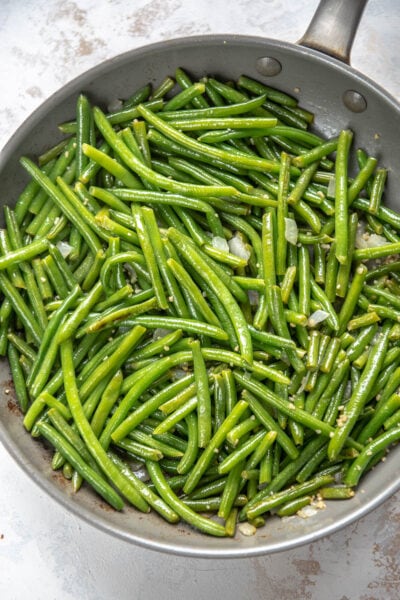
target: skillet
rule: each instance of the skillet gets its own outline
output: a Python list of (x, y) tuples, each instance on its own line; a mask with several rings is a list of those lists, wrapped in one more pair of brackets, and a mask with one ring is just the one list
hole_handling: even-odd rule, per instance
[[(386, 199), (390, 207), (399, 209), (395, 191), (400, 185), (398, 168), (400, 151), (396, 133), (400, 120), (399, 105), (383, 90), (348, 66), (351, 43), (367, 0), (323, 0), (299, 46), (269, 39), (232, 35), (217, 35), (186, 38), (159, 43), (126, 53), (102, 64), (69, 83), (42, 105), (18, 130), (4, 149), (0, 158), (0, 184), (3, 199), (15, 198), (26, 181), (17, 160), (22, 155), (34, 156), (57, 141), (57, 124), (73, 117), (77, 93), (84, 91), (94, 102), (103, 106), (150, 81), (155, 85), (179, 66), (184, 68), (196, 79), (210, 73), (225, 79), (235, 79), (243, 73), (299, 97), (300, 105), (316, 113), (316, 129), (328, 136), (335, 135), (340, 129), (351, 128), (356, 132), (355, 144), (375, 156), (390, 171)], [(124, 539), (154, 549), (180, 554), (205, 557), (229, 557), (252, 556), (283, 550), (315, 540), (361, 517), (400, 488), (400, 477), (395, 470), (400, 451), (392, 452), (385, 463), (363, 480), (362, 489), (351, 501), (330, 505), (315, 518), (306, 520), (296, 519), (287, 522), (271, 519), (266, 527), (250, 538), (239, 536), (233, 539), (212, 539), (180, 525), (173, 527), (162, 522), (154, 515), (140, 515), (132, 510), (119, 514), (107, 510), (89, 490), (83, 489), (74, 497), (54, 476), (45, 450), (23, 431), (20, 417), (10, 410), (3, 393), (3, 400), (0, 404), (0, 432), (2, 441), (23, 469), (43, 488), (64, 506), (97, 527)], [(1, 390), (8, 386), (10, 375), (5, 363), (0, 372)]]

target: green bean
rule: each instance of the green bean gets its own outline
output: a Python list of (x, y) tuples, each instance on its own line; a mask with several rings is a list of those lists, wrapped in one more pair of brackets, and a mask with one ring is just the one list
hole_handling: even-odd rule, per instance
[(383, 426), (385, 430), (388, 430), (400, 425), (400, 410), (398, 410), (390, 417), (384, 422)]
[[(270, 301), (271, 311), (270, 315), (271, 321), (276, 332), (282, 337), (289, 339), (291, 339), (289, 330), (287, 324), (281, 296), (281, 292), (279, 286), (273, 285), (268, 291), (268, 296)], [(298, 372), (303, 372), (305, 368), (302, 361), (299, 358), (296, 352), (291, 348), (286, 348), (286, 354), (295, 371)], [(305, 324), (306, 320), (305, 316), (301, 314), (301, 324)], [(297, 316), (295, 315), (294, 321), (297, 321)], [(289, 314), (289, 320), (291, 317), (289, 312)]]
[(101, 201), (109, 207), (129, 215), (131, 214), (129, 208), (126, 203), (119, 199), (119, 197), (109, 189), (106, 189), (96, 186), (91, 185), (89, 189), (89, 194), (95, 198)]
[(299, 257), (298, 267), (299, 281), (298, 285), (299, 289), (299, 308), (300, 312), (308, 316), (310, 315), (310, 297), (311, 293), (310, 284), (310, 257), (308, 249), (304, 246), (300, 246), (298, 255)]
[(48, 150), (47, 150), (38, 156), (38, 164), (41, 168), (49, 164), (48, 163), (52, 161), (60, 155), (65, 148), (65, 146), (69, 143), (69, 139), (67, 138), (62, 140), (57, 144)]
[(318, 166), (317, 162), (313, 163), (303, 171), (288, 195), (288, 204), (294, 206), (298, 205), (301, 201), (307, 188), (309, 185), (316, 171)]
[(190, 333), (199, 334), (199, 335), (203, 334), (219, 340), (227, 340), (228, 338), (227, 333), (220, 328), (207, 323), (196, 321), (192, 319), (186, 319), (171, 317), (161, 317), (150, 315), (142, 315), (135, 317), (134, 322), (150, 328), (181, 329)]
[(349, 369), (349, 359), (344, 359), (337, 364), (336, 368), (327, 385), (319, 397), (309, 402), (306, 409), (312, 411), (313, 416), (323, 420), (325, 413), (333, 396), (337, 391), (339, 387), (348, 375)]
[(288, 266), (286, 270), (282, 281), (280, 285), (281, 291), (282, 301), (286, 304), (288, 303), (290, 295), (297, 277), (297, 267), (294, 265)]
[(194, 397), (187, 401), (187, 402), (177, 409), (167, 417), (154, 429), (153, 434), (156, 435), (168, 431), (174, 427), (178, 423), (183, 419), (188, 416), (191, 412), (197, 408), (197, 397)]
[(215, 315), (204, 298), (200, 290), (191, 278), (190, 276), (181, 264), (180, 264), (172, 258), (167, 260), (167, 264), (171, 270), (177, 281), (179, 281), (180, 285), (184, 287), (188, 294), (190, 295), (207, 322), (218, 327), (221, 325), (219, 320)]
[(290, 175), (290, 157), (284, 151), (281, 156), (281, 169), (279, 174), (278, 191), (277, 224), (276, 272), (277, 275), (284, 275), (286, 268), (287, 241), (286, 238), (286, 220), (288, 212), (287, 203), (288, 205), (288, 194)]
[(122, 370), (118, 370), (109, 381), (103, 393), (100, 401), (95, 411), (90, 424), (93, 431), (98, 438), (108, 417), (108, 416), (119, 397), (123, 378)]
[(53, 257), (49, 254), (44, 258), (42, 259), (42, 263), (45, 269), (46, 273), (53, 288), (57, 296), (63, 299), (68, 295), (69, 289), (68, 285), (67, 285), (62, 273)]
[(234, 447), (236, 447), (241, 437), (246, 436), (249, 432), (253, 431), (259, 427), (260, 422), (253, 413), (249, 418), (242, 421), (237, 425), (231, 429), (227, 436), (227, 441)]
[(311, 293), (315, 298), (321, 305), (324, 311), (326, 311), (329, 315), (329, 320), (328, 322), (332, 329), (337, 330), (339, 329), (339, 319), (337, 314), (332, 304), (323, 290), (318, 285), (315, 281), (311, 275), (310, 278)]
[(349, 151), (353, 135), (350, 130), (343, 130), (339, 135), (336, 160), (335, 165), (335, 217), (336, 257), (340, 264), (347, 264), (348, 257), (348, 174), (347, 176)]
[(0, 270), (7, 269), (9, 266), (18, 264), (31, 259), (41, 254), (48, 249), (49, 242), (45, 239), (34, 241), (28, 244), (23, 247), (7, 253), (6, 255), (0, 256)]
[(351, 331), (371, 325), (380, 321), (381, 319), (379, 315), (375, 312), (371, 312), (369, 313), (365, 313), (358, 317), (351, 319), (347, 324), (347, 330)]
[(381, 369), (388, 344), (390, 329), (388, 322), (385, 322), (378, 339), (376, 343), (371, 349), (369, 353), (368, 360), (365, 366), (360, 379), (349, 400), (345, 407), (343, 423), (341, 427), (335, 429), (329, 443), (328, 454), (330, 460), (334, 460), (340, 452), (363, 409), (369, 393), (377, 378)]
[(197, 420), (196, 415), (192, 412), (186, 416), (185, 420), (188, 428), (188, 441), (187, 446), (185, 452), (180, 461), (177, 467), (178, 473), (183, 474), (187, 474), (190, 470), (197, 459), (198, 455), (198, 433)]
[(136, 476), (125, 462), (115, 454), (109, 451), (108, 456), (113, 463), (117, 466), (122, 474), (129, 480), (146, 502), (166, 520), (171, 523), (176, 523), (180, 520), (178, 514), (174, 511), (142, 481)]
[(369, 212), (373, 214), (377, 214), (380, 206), (386, 180), (387, 176), (387, 170), (381, 168), (377, 170), (373, 179), (369, 203)]
[(342, 486), (332, 486), (325, 488), (321, 488), (318, 493), (321, 498), (326, 499), (346, 499), (354, 497), (354, 492), (350, 487)]
[[(268, 431), (277, 431), (277, 442), (285, 451), (287, 455), (294, 459), (298, 456), (298, 450), (291, 439), (264, 407), (247, 389), (243, 396), (249, 404), (251, 410), (259, 422), (261, 422)], [(236, 372), (233, 374), (240, 384), (242, 383)]]
[(351, 487), (356, 486), (363, 472), (374, 457), (391, 444), (398, 441), (400, 438), (400, 427), (395, 427), (383, 433), (365, 446), (358, 456), (352, 463), (345, 476), (344, 483)]
[[(60, 176), (71, 182), (75, 176), (76, 166), (75, 156), (76, 154), (76, 139), (72, 136), (68, 142), (64, 151), (59, 157), (49, 172), (47, 172), (47, 169), (42, 169), (43, 173), (48, 176), (54, 184), (58, 176)], [(47, 218), (47, 210), (43, 214), (42, 208), (51, 208), (51, 203), (45, 190), (41, 189), (32, 200), (29, 207), (29, 212), (35, 215), (37, 215), (42, 212), (42, 217), (39, 219), (39, 223), (44, 221), (41, 220)], [(30, 226), (30, 223), (27, 228), (27, 230)]]
[(359, 357), (366, 348), (371, 341), (375, 336), (378, 330), (377, 325), (373, 324), (364, 328), (363, 329), (355, 340), (348, 348), (346, 352), (348, 359), (352, 361)]
[(129, 108), (135, 106), (141, 102), (145, 101), (150, 97), (151, 91), (151, 84), (148, 83), (142, 87), (136, 90), (128, 99), (123, 102), (123, 108)]
[(225, 474), (230, 472), (237, 464), (241, 464), (242, 462), (247, 456), (255, 451), (265, 437), (265, 431), (260, 431), (250, 438), (239, 447), (232, 452), (219, 464), (218, 469), (220, 474)]
[(352, 182), (348, 189), (348, 196), (349, 204), (351, 204), (360, 193), (367, 184), (376, 167), (377, 163), (376, 158), (368, 157), (358, 173)]
[[(161, 457), (177, 458), (181, 458), (183, 455), (183, 450), (173, 447), (167, 443), (158, 439), (153, 438), (153, 436), (146, 433), (137, 429), (137, 430), (130, 432), (129, 437), (131, 438), (129, 442), (132, 440), (146, 447), (154, 449), (160, 452), (162, 456)], [(119, 441), (118, 444), (122, 443), (128, 444), (128, 439), (124, 439)]]
[(263, 487), (271, 482), (272, 478), (272, 466), (273, 450), (273, 446), (267, 450), (267, 451), (260, 463), (259, 482), (259, 487)]
[(332, 369), (334, 362), (341, 347), (341, 343), (339, 338), (335, 337), (331, 339), (323, 357), (320, 364), (320, 370), (324, 373), (330, 373)]
[(295, 485), (290, 488), (290, 490), (286, 490), (272, 494), (267, 498), (261, 500), (246, 511), (246, 516), (250, 519), (279, 506), (289, 501), (315, 491), (334, 481), (334, 478), (330, 475), (318, 476), (307, 482)]
[(303, 425), (312, 429), (317, 433), (329, 437), (333, 431), (332, 427), (314, 417), (304, 410), (297, 407), (292, 403), (283, 401), (274, 393), (261, 383), (250, 377), (245, 377), (235, 370), (234, 374), (236, 379), (244, 389), (249, 391), (262, 400), (266, 404), (272, 406)]
[[(138, 117), (137, 104), (141, 102), (133, 101), (136, 103), (131, 106), (125, 104), (121, 110), (111, 112), (105, 116), (111, 124), (127, 123)], [(76, 133), (76, 122), (71, 121), (60, 124), (58, 127), (63, 133), (71, 134)], [(164, 105), (164, 100), (155, 98), (144, 103), (152, 110), (157, 111), (162, 109)]]
[[(15, 265), (10, 265), (7, 269), (7, 273), (12, 282), (15, 287), (23, 289), (25, 288), (25, 283), (20, 271), (19, 267)], [(4, 229), (0, 229), (0, 250), (3, 255), (7, 255), (12, 251), (12, 247), (10, 243), (8, 231)]]
[(178, 250), (201, 277), (207, 279), (208, 283), (219, 297), (223, 303), (227, 311), (238, 338), (240, 350), (243, 357), (250, 363), (252, 362), (252, 345), (246, 322), (240, 309), (229, 290), (210, 268), (204, 260), (186, 241), (186, 236), (182, 236), (178, 231), (170, 228), (168, 231), (168, 236), (174, 244)]
[(44, 330), (46, 328), (48, 321), (42, 298), (33, 272), (29, 265), (22, 263), (21, 266), (21, 270), (23, 274), (26, 286), (26, 290), (29, 301), (40, 328)]
[(36, 258), (32, 260), (32, 266), (35, 276), (38, 287), (43, 300), (47, 300), (52, 297), (52, 290), (47, 277), (45, 273), (41, 259)]
[(249, 404), (243, 400), (239, 400), (232, 410), (232, 411), (225, 419), (223, 423), (214, 434), (206, 447), (193, 467), (183, 488), (185, 493), (189, 493), (194, 490), (210, 463), (215, 453), (223, 442), (230, 429), (236, 424)]
[(199, 487), (193, 492), (187, 496), (188, 499), (193, 500), (200, 500), (208, 498), (212, 496), (219, 495), (224, 489), (227, 481), (227, 477), (223, 477), (218, 479), (214, 479), (211, 481)]
[(219, 517), (227, 520), (231, 512), (239, 493), (242, 481), (241, 472), (243, 466), (243, 462), (239, 462), (230, 472), (225, 483), (218, 512)]
[(11, 282), (4, 273), (0, 272), (0, 288), (3, 293), (10, 302), (15, 312), (21, 321), (29, 336), (33, 336), (32, 337), (38, 347), (40, 345), (43, 332), (41, 327), (37, 321), (33, 317), (26, 303), (20, 294), (17, 289), (15, 289)]
[[(276, 511), (276, 514), (281, 517), (291, 516), (299, 512), (303, 508), (308, 505), (312, 503), (312, 496), (307, 495), (302, 497), (296, 498), (285, 503)], [(327, 487), (323, 489), (328, 489)]]
[(84, 462), (79, 454), (71, 444), (52, 427), (48, 423), (40, 422), (37, 426), (41, 434), (56, 448), (93, 488), (112, 506), (118, 510), (122, 510), (124, 504), (120, 497), (111, 486), (88, 465)]
[[(29, 173), (43, 188), (61, 210), (80, 232), (93, 252), (97, 252), (100, 248), (100, 243), (90, 227), (82, 220), (80, 215), (86, 214), (82, 206), (79, 215), (76, 211), (76, 209), (70, 202), (71, 198), (75, 198), (72, 192), (60, 177), (57, 180), (58, 186), (61, 188), (62, 192), (53, 184), (49, 178), (45, 175), (27, 158), (22, 158), (21, 163)], [(68, 201), (64, 194), (68, 192)]]
[(249, 471), (256, 468), (262, 460), (268, 450), (272, 445), (277, 437), (278, 432), (274, 431), (270, 431), (265, 433), (258, 446), (250, 457), (246, 463), (245, 467), (247, 471)]
[(167, 504), (183, 519), (194, 527), (208, 534), (222, 537), (226, 535), (225, 528), (216, 522), (198, 515), (187, 506), (177, 497), (169, 486), (158, 464), (152, 461), (146, 461), (146, 467), (149, 473), (151, 479), (160, 495)]
[(87, 98), (82, 94), (78, 97), (76, 109), (77, 133), (76, 131), (77, 145), (77, 150), (76, 154), (77, 160), (77, 173), (78, 177), (82, 174), (87, 162), (86, 156), (82, 153), (82, 143), (89, 143), (91, 122), (91, 109)]
[(201, 351), (200, 342), (196, 340), (191, 343), (191, 348), (193, 356), (193, 364), (196, 388), (197, 402), (198, 439), (198, 444), (200, 448), (206, 448), (210, 441), (212, 433), (211, 410), (211, 400), (208, 381), (208, 377), (205, 362)]
[[(231, 132), (235, 129), (242, 133), (244, 137), (253, 137), (259, 129), (261, 136), (269, 134), (270, 130), (276, 123), (276, 118), (255, 117), (228, 117), (218, 118), (214, 117), (208, 118), (189, 119), (185, 114), (184, 118), (179, 116), (175, 118), (168, 117), (168, 124), (180, 131), (187, 131), (210, 130), (197, 138), (200, 141), (206, 140), (208, 142), (222, 141), (222, 139), (212, 139), (213, 132), (219, 134), (219, 130)], [(211, 134), (208, 140), (208, 134)]]
[[(149, 111), (143, 105), (138, 108), (141, 116), (163, 134), (175, 141), (190, 149), (201, 152), (203, 155), (222, 160), (224, 162), (230, 162), (239, 166), (250, 168), (257, 170), (279, 172), (279, 164), (269, 160), (255, 157), (247, 157), (243, 155), (237, 155), (199, 142), (182, 133)], [(276, 120), (271, 120), (270, 125), (276, 124)]]
[(146, 359), (170, 350), (171, 346), (175, 348), (175, 344), (182, 338), (183, 332), (178, 329), (160, 337), (146, 343), (141, 346), (130, 355), (129, 361), (136, 361)]
[(338, 140), (334, 139), (323, 143), (300, 155), (295, 157), (293, 160), (293, 165), (300, 167), (306, 167), (317, 161), (318, 161), (327, 156), (333, 152), (337, 150), (338, 144)]
[(337, 287), (336, 289), (337, 281), (337, 276), (339, 265), (335, 255), (336, 253), (336, 243), (332, 242), (329, 249), (327, 257), (326, 266), (326, 273), (324, 285), (324, 289), (326, 297), (330, 302), (334, 302), (336, 299)]
[[(394, 229), (399, 230), (400, 228), (400, 218), (398, 214), (394, 211), (388, 207), (384, 206), (380, 206), (378, 209), (377, 214), (378, 219), (384, 223), (391, 225)], [(368, 199), (359, 197), (353, 203), (354, 208), (356, 208), (365, 212), (369, 212), (369, 203)]]
[(127, 438), (114, 443), (117, 447), (125, 451), (128, 455), (133, 457), (141, 462), (148, 460), (159, 461), (163, 458), (163, 454), (160, 450), (135, 441)]
[[(188, 380), (189, 384), (181, 390), (180, 390), (173, 396), (164, 402), (159, 406), (160, 410), (163, 415), (168, 415), (181, 407), (190, 399), (195, 395), (196, 391), (196, 384), (194, 380), (194, 374), (182, 377), (183, 381)], [(190, 347), (193, 340), (189, 340), (188, 346)], [(171, 390), (173, 386), (177, 384), (171, 384)], [(139, 408), (136, 410), (139, 411)]]
[(105, 314), (101, 315), (79, 329), (76, 334), (76, 337), (79, 338), (87, 334), (106, 328), (113, 327), (116, 322), (123, 321), (130, 317), (135, 317), (152, 309), (157, 307), (157, 301), (154, 297), (141, 303), (130, 305), (132, 306), (124, 306), (120, 308), (112, 309)]
[[(191, 374), (171, 384), (153, 396), (143, 404), (137, 407), (134, 413), (134, 418), (131, 419), (131, 427), (134, 429), (155, 411), (170, 399), (175, 397), (178, 393), (187, 389), (193, 381), (194, 377)], [(193, 391), (189, 389), (189, 394), (193, 395)]]
[(307, 351), (307, 358), (306, 365), (307, 369), (315, 370), (318, 366), (319, 347), (320, 337), (320, 333), (315, 330), (311, 330), (309, 337), (309, 343)]
[(382, 298), (390, 303), (390, 305), (397, 309), (400, 309), (400, 304), (398, 296), (384, 289), (381, 289), (376, 286), (371, 286), (365, 285), (363, 288), (363, 292), (367, 294), (367, 296), (375, 297), (378, 296), (378, 299)]
[(294, 341), (288, 338), (270, 333), (266, 331), (259, 331), (254, 327), (248, 324), (248, 328), (254, 340), (261, 342), (269, 346), (272, 346), (277, 348), (292, 349), (296, 349), (296, 345)]
[(138, 493), (127, 478), (123, 475), (120, 472), (109, 458), (94, 433), (85, 415), (81, 404), (80, 395), (77, 387), (73, 363), (72, 344), (70, 340), (66, 340), (61, 345), (61, 358), (64, 375), (66, 393), (69, 407), (82, 438), (85, 442), (89, 451), (106, 476), (110, 477), (121, 493), (134, 505), (140, 510), (144, 512), (148, 512), (148, 505)]
[(168, 306), (168, 304), (162, 284), (159, 269), (154, 254), (154, 249), (144, 215), (141, 209), (137, 206), (132, 205), (132, 213), (134, 217), (136, 226), (136, 232), (139, 238), (140, 245), (143, 251), (155, 294), (159, 307), (165, 310)]
[[(93, 112), (96, 123), (101, 132), (110, 145), (127, 165), (140, 176), (152, 183), (173, 192), (193, 193), (198, 196), (236, 194), (236, 190), (228, 186), (203, 186), (180, 183), (158, 174), (147, 167), (131, 153), (123, 141), (117, 136), (112, 128), (108, 123), (103, 113), (96, 107)], [(151, 114), (142, 104), (141, 106), (142, 113), (144, 111), (147, 117)], [(88, 148), (85, 144), (83, 147), (84, 152), (88, 152)], [(162, 119), (158, 120), (162, 123)]]
[(20, 409), (24, 414), (28, 410), (29, 402), (29, 396), (26, 385), (24, 374), (20, 365), (18, 352), (14, 345), (8, 344), (7, 355), (13, 380), (16, 398)]
[(297, 100), (291, 96), (285, 93), (270, 87), (247, 76), (241, 75), (238, 80), (238, 84), (240, 88), (246, 89), (254, 94), (265, 94), (270, 100), (288, 107), (293, 107), (297, 106)]
[(380, 402), (379, 406), (376, 407), (374, 415), (363, 429), (358, 437), (358, 441), (364, 444), (369, 440), (373, 438), (380, 429), (384, 422), (395, 412), (400, 408), (400, 396), (396, 394), (393, 394), (383, 402)]

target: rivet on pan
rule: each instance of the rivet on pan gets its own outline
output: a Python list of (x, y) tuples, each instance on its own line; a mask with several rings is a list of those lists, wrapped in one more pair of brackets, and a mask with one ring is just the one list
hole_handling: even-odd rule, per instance
[(343, 95), (343, 101), (346, 107), (353, 112), (358, 113), (364, 112), (367, 107), (367, 102), (364, 96), (358, 92), (353, 90), (347, 90)]
[(256, 68), (258, 72), (262, 75), (270, 77), (278, 75), (282, 71), (282, 66), (280, 62), (276, 59), (272, 57), (263, 57), (256, 60)]

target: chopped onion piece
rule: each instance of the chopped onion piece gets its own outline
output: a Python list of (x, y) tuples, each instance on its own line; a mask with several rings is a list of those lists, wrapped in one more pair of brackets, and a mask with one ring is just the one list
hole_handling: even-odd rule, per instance
[(251, 306), (258, 306), (259, 304), (259, 292), (258, 292), (254, 290), (248, 290), (248, 294), (249, 302)]
[(123, 103), (120, 99), (116, 98), (109, 103), (107, 107), (109, 113), (110, 112), (111, 113), (119, 111), (122, 109)]
[(225, 238), (224, 238), (220, 236), (216, 236), (212, 237), (211, 242), (212, 246), (220, 250), (225, 252), (229, 252), (229, 247), (228, 243)]
[(129, 275), (130, 283), (135, 283), (137, 280), (137, 276), (136, 271), (133, 266), (129, 263), (124, 263), (124, 267), (128, 273)]
[(313, 313), (310, 316), (308, 320), (308, 324), (310, 327), (314, 327), (325, 320), (329, 317), (329, 313), (323, 310), (318, 309)]
[(73, 246), (72, 246), (66, 242), (62, 241), (60, 241), (57, 243), (57, 247), (61, 254), (64, 258), (68, 257), (68, 256), (71, 252), (73, 250)]
[(332, 175), (329, 181), (327, 189), (327, 197), (330, 198), (335, 198), (336, 188), (336, 179), (334, 175)]
[(185, 370), (180, 368), (177, 368), (172, 371), (172, 378), (174, 381), (185, 377), (189, 374)]
[(374, 233), (370, 234), (365, 232), (362, 236), (357, 236), (356, 240), (356, 244), (355, 244), (357, 248), (372, 248), (386, 245), (390, 243), (386, 238), (380, 235)]
[(238, 528), (241, 533), (246, 536), (251, 536), (255, 535), (256, 531), (256, 527), (248, 522), (245, 522), (238, 525)]
[(156, 328), (153, 333), (153, 340), (157, 340), (162, 338), (169, 334), (172, 331), (164, 328)]
[(236, 235), (228, 241), (228, 246), (231, 253), (245, 260), (249, 260), (251, 254), (249, 250), (243, 242), (240, 236)]
[(296, 245), (298, 240), (298, 229), (297, 224), (295, 220), (291, 218), (285, 218), (285, 237), (288, 242), (294, 245)]
[(357, 231), (355, 244), (356, 248), (371, 248), (375, 247), (384, 246), (390, 243), (385, 237), (374, 233), (370, 233), (365, 229), (365, 225), (362, 221), (357, 227)]
[(301, 384), (297, 392), (297, 394), (300, 394), (304, 391), (308, 381), (308, 379), (307, 375), (302, 378)]
[(297, 513), (297, 515), (304, 519), (310, 518), (311, 517), (315, 515), (318, 511), (319, 510), (315, 507), (310, 505), (308, 505), (300, 509)]

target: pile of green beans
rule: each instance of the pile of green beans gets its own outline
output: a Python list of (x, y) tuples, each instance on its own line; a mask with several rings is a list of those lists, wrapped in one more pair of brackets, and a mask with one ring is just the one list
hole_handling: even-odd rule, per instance
[[(234, 536), (239, 522), (247, 520), (255, 531), (271, 513), (286, 517), (315, 501), (351, 498), (362, 476), (379, 462), (400, 438), (400, 215), (383, 204), (387, 171), (361, 149), (352, 149), (357, 137), (346, 128), (329, 140), (310, 132), (314, 115), (299, 106), (295, 98), (243, 75), (234, 83), (208, 77), (194, 83), (182, 68), (155, 88), (147, 84), (122, 102), (119, 111), (105, 112), (79, 95), (74, 120), (58, 126), (66, 137), (33, 161), (23, 156), (20, 163), (31, 178), (13, 206), (4, 208), (5, 227), (0, 231), (0, 354), (8, 358), (25, 429), (53, 447), (52, 468), (61, 470), (76, 492), (84, 481), (118, 511), (128, 504), (145, 513), (152, 509), (170, 523), (181, 520), (213, 536)], [(350, 175), (348, 166), (354, 152), (359, 168)]]

